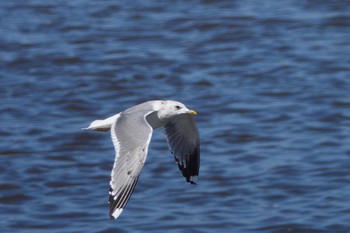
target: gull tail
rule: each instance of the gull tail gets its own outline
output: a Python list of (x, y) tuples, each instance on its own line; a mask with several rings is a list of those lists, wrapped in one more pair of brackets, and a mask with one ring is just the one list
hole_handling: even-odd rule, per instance
[(112, 125), (116, 120), (119, 116), (119, 114), (117, 114), (113, 116), (103, 120), (96, 120), (91, 123), (88, 127), (84, 128), (81, 129), (85, 130), (89, 130), (102, 131), (106, 131), (110, 130), (110, 129)]

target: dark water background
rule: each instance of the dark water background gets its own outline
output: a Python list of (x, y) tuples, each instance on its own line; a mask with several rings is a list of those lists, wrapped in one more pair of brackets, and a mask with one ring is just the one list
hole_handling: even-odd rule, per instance
[[(205, 233), (209, 232), (316, 233), (350, 232), (350, 1), (271, 1), (179, 1), (158, 1), (18, 0), (0, 1), (0, 232), (160, 232)], [(195, 186), (187, 184), (174, 163), (161, 130), (155, 131), (147, 161), (136, 189), (127, 207), (117, 221), (109, 220), (107, 200), (109, 177), (114, 157), (114, 150), (108, 133), (80, 131), (93, 120), (109, 116), (136, 104), (151, 99), (176, 99), (199, 112), (197, 120), (201, 135), (202, 157), (199, 185)]]

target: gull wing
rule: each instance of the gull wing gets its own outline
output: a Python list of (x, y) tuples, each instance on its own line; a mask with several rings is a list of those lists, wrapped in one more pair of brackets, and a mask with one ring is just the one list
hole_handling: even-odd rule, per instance
[(147, 156), (148, 148), (151, 138), (153, 130), (151, 126), (147, 122), (144, 115), (139, 117), (140, 118), (130, 117), (129, 118), (127, 113), (121, 113), (113, 124), (111, 130), (111, 135), (115, 150), (116, 153), (115, 160), (111, 174), (110, 189), (109, 195), (110, 213), (111, 218), (116, 219), (120, 214), (130, 198), (139, 177), (140, 172), (144, 165)]
[(200, 157), (200, 148), (199, 133), (194, 120), (193, 116), (189, 114), (180, 114), (167, 122), (164, 127), (170, 149), (175, 158), (175, 160), (184, 177), (186, 178), (186, 181), (195, 184), (199, 173)]

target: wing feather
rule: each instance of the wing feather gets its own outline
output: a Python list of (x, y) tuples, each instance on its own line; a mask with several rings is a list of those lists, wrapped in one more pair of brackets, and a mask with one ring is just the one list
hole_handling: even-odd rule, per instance
[(179, 168), (183, 175), (186, 179), (186, 181), (196, 185), (196, 179), (199, 174), (200, 158), (200, 148), (199, 133), (195, 123), (192, 115), (186, 114), (182, 114), (173, 118), (166, 123), (164, 127), (168, 142), (171, 152), (174, 156)]
[(129, 200), (134, 190), (147, 156), (148, 148), (151, 138), (153, 130), (144, 117), (142, 119), (132, 118), (128, 118), (126, 114), (120, 114), (120, 115), (113, 124), (111, 130), (111, 135), (115, 150), (116, 153), (115, 160), (111, 174), (110, 189), (109, 195), (110, 213), (110, 217), (116, 219), (120, 214)]

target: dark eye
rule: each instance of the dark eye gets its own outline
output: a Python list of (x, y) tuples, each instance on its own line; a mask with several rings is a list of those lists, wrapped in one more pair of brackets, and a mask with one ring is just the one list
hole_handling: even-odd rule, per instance
[(182, 108), (178, 105), (174, 107), (178, 110)]

